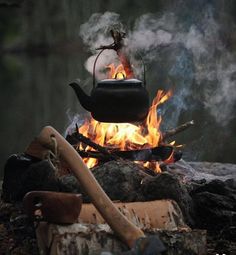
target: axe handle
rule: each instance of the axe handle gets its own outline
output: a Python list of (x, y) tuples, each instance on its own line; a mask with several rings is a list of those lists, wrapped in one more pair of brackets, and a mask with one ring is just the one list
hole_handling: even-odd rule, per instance
[(73, 147), (53, 128), (49, 126), (44, 127), (39, 135), (34, 142), (39, 144), (48, 149), (51, 149), (53, 146), (52, 142), (51, 137), (54, 136), (57, 142), (60, 157), (65, 161), (66, 161), (71, 170), (74, 174), (83, 188), (89, 196), (93, 204), (115, 233), (131, 248), (133, 247), (135, 240), (139, 238), (144, 236), (143, 231), (137, 227), (126, 218), (115, 206), (96, 180), (91, 172), (84, 163), (82, 159)]

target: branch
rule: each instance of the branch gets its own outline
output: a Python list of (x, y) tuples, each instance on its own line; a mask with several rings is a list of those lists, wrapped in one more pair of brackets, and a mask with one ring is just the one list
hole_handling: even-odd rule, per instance
[(195, 124), (193, 120), (190, 121), (185, 123), (177, 127), (167, 131), (163, 133), (162, 139), (163, 141), (170, 137), (171, 137), (181, 132), (194, 125)]
[[(181, 159), (182, 155), (182, 151), (174, 151), (174, 148), (171, 146), (158, 146), (158, 147), (147, 149), (140, 150), (122, 151), (114, 151), (112, 155), (116, 157), (120, 160), (139, 161), (160, 162), (164, 162), (169, 159), (173, 152), (173, 157), (170, 158), (175, 162)], [(95, 158), (105, 162), (111, 160), (110, 157), (99, 152), (95, 151), (91, 151), (77, 150), (77, 151), (82, 158)]]
[(76, 132), (71, 135), (67, 135), (66, 139), (70, 144), (75, 145), (82, 142), (83, 143), (91, 147), (104, 155), (111, 160), (118, 159), (118, 157), (112, 153), (108, 151), (105, 147), (103, 147), (95, 143), (88, 138), (83, 135), (82, 134), (78, 132), (78, 127), (76, 123)]
[(96, 50), (111, 49), (116, 50), (114, 51), (119, 51), (123, 46), (123, 39), (125, 38), (125, 34), (126, 33), (122, 32), (111, 30), (110, 32), (112, 37), (114, 41), (112, 44), (107, 45), (103, 45), (98, 48), (96, 48)]
[(111, 36), (112, 36), (114, 41), (112, 44), (100, 46), (100, 47), (95, 50), (97, 50), (112, 49), (116, 51), (121, 63), (123, 66), (126, 73), (127, 78), (133, 78), (134, 74), (132, 69), (131, 64), (128, 57), (124, 51), (123, 48), (124, 44), (123, 39), (125, 38), (125, 34), (126, 33), (115, 30), (111, 30)]

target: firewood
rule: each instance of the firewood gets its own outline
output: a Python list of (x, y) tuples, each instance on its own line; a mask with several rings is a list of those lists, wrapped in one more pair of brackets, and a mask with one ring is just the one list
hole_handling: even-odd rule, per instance
[(106, 156), (106, 158), (110, 159), (111, 160), (118, 159), (118, 156), (115, 155), (109, 152), (105, 147), (101, 146), (98, 144), (94, 142), (90, 139), (89, 138), (84, 136), (83, 134), (79, 133), (77, 123), (76, 125), (76, 133), (75, 131), (72, 135), (68, 135), (67, 134), (66, 139), (70, 144), (75, 145), (79, 143), (83, 143), (91, 147), (96, 150), (102, 154)]
[[(169, 158), (173, 150), (173, 146), (164, 145), (148, 149), (137, 150), (123, 151), (109, 150), (109, 148), (104, 147), (97, 144), (90, 139), (84, 136), (78, 132), (78, 128), (76, 125), (76, 132), (70, 135), (67, 135), (66, 140), (70, 142), (70, 144), (75, 145), (81, 142), (91, 147), (98, 151), (87, 151), (77, 150), (81, 157), (97, 158), (103, 161), (112, 160), (122, 159), (126, 159), (138, 161), (163, 161)], [(163, 143), (167, 139), (181, 132), (194, 125), (194, 121), (192, 120), (181, 125), (173, 129), (171, 129), (163, 133), (162, 138)], [(174, 161), (178, 161), (181, 158), (182, 154), (181, 152), (174, 152)]]
[[(137, 226), (143, 228), (155, 229), (155, 228), (168, 230), (172, 230), (178, 228), (184, 228), (189, 229), (189, 227), (185, 224), (182, 213), (178, 205), (174, 200), (159, 200), (143, 202), (136, 202), (126, 203), (116, 202), (114, 203), (125, 216)], [(105, 224), (105, 221), (96, 209), (92, 204), (83, 204), (81, 212), (79, 216), (79, 223), (101, 224)]]
[[(158, 146), (158, 147), (147, 149), (140, 150), (120, 151), (114, 151), (110, 154), (113, 156), (113, 155), (119, 158), (125, 159), (133, 161), (163, 161), (169, 158), (171, 155), (173, 151), (173, 147), (171, 146)], [(99, 152), (93, 151), (85, 151), (77, 150), (81, 157), (85, 158), (89, 157), (90, 158), (97, 158), (103, 160), (110, 160), (110, 155), (105, 155)]]
[(163, 141), (170, 137), (171, 137), (181, 132), (194, 125), (194, 121), (192, 120), (190, 121), (185, 123), (175, 128), (169, 130), (163, 133), (162, 138)]
[[(129, 251), (128, 247), (119, 241), (113, 233), (107, 224), (84, 224), (78, 223), (70, 225), (58, 225), (41, 222), (36, 231), (40, 254), (44, 255), (48, 254), (49, 255), (63, 254), (67, 251), (75, 252), (72, 254), (84, 254), (93, 255), (108, 254), (142, 254), (138, 252), (140, 244), (136, 243), (135, 250)], [(202, 230), (194, 230), (178, 229), (170, 231), (168, 230), (150, 229), (143, 229), (149, 235), (158, 235), (163, 242), (167, 250), (164, 254), (169, 255), (181, 255), (185, 254), (198, 255), (202, 255), (206, 254), (206, 231)]]
[[(146, 149), (134, 150), (124, 151), (120, 151), (113, 149), (112, 150), (106, 147), (101, 146), (97, 144), (87, 137), (78, 132), (78, 128), (76, 125), (76, 132), (66, 136), (66, 140), (77, 148), (79, 143), (83, 143), (98, 151), (88, 151), (76, 149), (80, 156), (84, 158), (97, 158), (103, 161), (114, 160), (121, 160), (123, 159), (135, 161), (165, 161), (170, 157), (173, 152), (173, 146), (164, 145)], [(181, 152), (174, 152), (174, 162), (180, 159), (182, 155)]]

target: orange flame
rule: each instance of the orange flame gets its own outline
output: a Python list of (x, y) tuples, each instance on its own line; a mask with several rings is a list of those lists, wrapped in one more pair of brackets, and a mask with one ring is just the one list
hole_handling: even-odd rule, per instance
[(121, 64), (116, 67), (115, 66), (114, 64), (111, 64), (107, 66), (110, 70), (109, 71), (108, 78), (111, 79), (118, 79), (116, 80), (125, 79), (127, 77), (126, 73), (122, 64)]
[[(139, 125), (136, 125), (128, 123), (107, 123), (99, 122), (95, 120), (91, 117), (85, 121), (83, 125), (79, 128), (79, 132), (93, 141), (102, 146), (108, 147), (112, 149), (125, 150), (130, 150), (146, 148), (150, 148), (158, 146), (161, 141), (162, 136), (160, 130), (161, 117), (157, 113), (157, 107), (163, 103), (167, 100), (172, 96), (172, 92), (170, 91), (166, 93), (162, 90), (158, 90), (157, 94), (153, 101), (148, 114), (146, 121)], [(160, 170), (158, 162), (143, 162), (145, 166), (153, 169), (160, 173)], [(85, 158), (84, 161), (90, 169), (97, 164), (99, 160), (92, 158)], [(118, 71), (119, 65), (115, 70), (114, 65), (110, 65), (111, 70), (113, 76), (117, 69)], [(91, 147), (82, 148), (82, 144), (80, 149), (93, 150)]]

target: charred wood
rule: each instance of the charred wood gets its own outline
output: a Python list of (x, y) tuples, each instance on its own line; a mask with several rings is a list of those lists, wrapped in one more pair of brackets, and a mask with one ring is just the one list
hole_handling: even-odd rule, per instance
[(194, 125), (194, 121), (192, 120), (190, 121), (185, 123), (175, 128), (169, 130), (163, 133), (162, 139), (163, 141), (185, 130)]
[[(125, 151), (112, 150), (101, 146), (95, 143), (88, 138), (82, 135), (81, 133), (76, 132), (70, 135), (67, 135), (66, 139), (70, 144), (74, 145), (77, 151), (81, 157), (85, 158), (89, 157), (90, 158), (95, 158), (99, 159), (103, 161), (123, 159), (134, 161), (165, 161), (170, 157), (172, 153), (174, 153), (173, 157), (175, 162), (181, 158), (182, 154), (181, 152), (173, 151), (173, 146), (164, 145), (148, 149), (133, 150)], [(83, 143), (98, 151), (89, 151), (81, 150), (77, 149), (79, 143)]]
[[(147, 149), (140, 150), (120, 151), (113, 151), (112, 154), (120, 158), (129, 160), (134, 161), (163, 161), (169, 158), (173, 152), (173, 147), (171, 146), (158, 146), (158, 147)], [(84, 157), (96, 158), (104, 160), (108, 160), (110, 159), (110, 155), (108, 156), (98, 152), (94, 151), (82, 151), (78, 150), (78, 153), (83, 157)]]
[(105, 147), (101, 146), (94, 142), (90, 139), (86, 137), (82, 134), (78, 132), (78, 128), (76, 125), (76, 133), (75, 131), (72, 135), (68, 135), (67, 134), (66, 139), (71, 145), (78, 145), (78, 143), (83, 143), (91, 147), (99, 152), (104, 155), (111, 160), (118, 159), (118, 157), (109, 152)]

